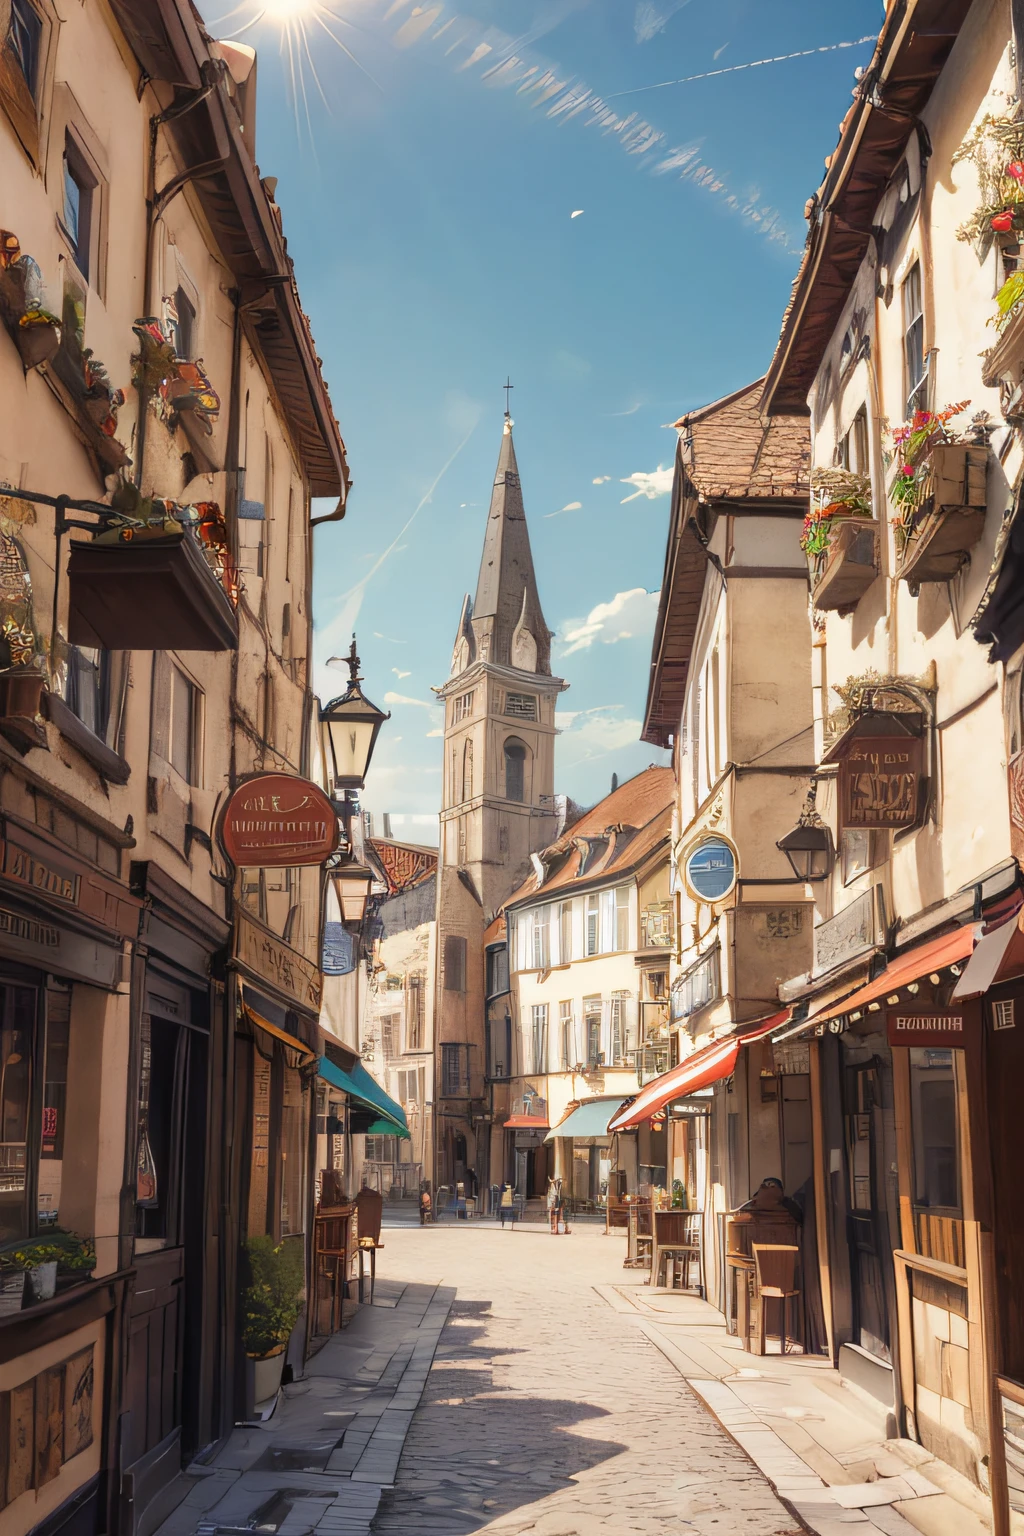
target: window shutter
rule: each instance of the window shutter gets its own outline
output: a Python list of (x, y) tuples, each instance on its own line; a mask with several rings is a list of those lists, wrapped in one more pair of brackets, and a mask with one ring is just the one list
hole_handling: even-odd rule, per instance
[(170, 748), (171, 676), (171, 664), (165, 652), (155, 652), (153, 663), (153, 680), (151, 706), (151, 753), (164, 762), (169, 762)]
[(444, 957), (444, 987), (446, 991), (464, 993), (466, 989), (465, 984), (466, 938), (456, 935), (450, 935), (445, 938)]

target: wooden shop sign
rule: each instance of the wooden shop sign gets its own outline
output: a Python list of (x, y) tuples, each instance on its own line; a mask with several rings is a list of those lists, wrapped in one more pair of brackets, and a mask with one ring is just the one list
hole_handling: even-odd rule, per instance
[(900, 734), (884, 736), (865, 735), (853, 738), (839, 765), (839, 804), (842, 829), (898, 829), (913, 827), (919, 821), (924, 757), (923, 739)]
[(224, 851), (235, 867), (321, 866), (336, 850), (339, 838), (337, 814), (324, 791), (311, 782), (297, 776), (273, 773), (256, 775), (242, 782), (232, 793), (219, 821), (219, 838)]
[(239, 911), (236, 918), (235, 959), (255, 980), (264, 984), (274, 992), (309, 1012), (319, 1013), (322, 997), (322, 976), (318, 967), (243, 911)]
[(914, 1010), (892, 1007), (887, 1011), (887, 1034), (889, 1046), (944, 1048), (965, 1048), (965, 1032), (970, 1029), (977, 1013), (976, 1008), (962, 1006), (957, 1009), (921, 1008)]

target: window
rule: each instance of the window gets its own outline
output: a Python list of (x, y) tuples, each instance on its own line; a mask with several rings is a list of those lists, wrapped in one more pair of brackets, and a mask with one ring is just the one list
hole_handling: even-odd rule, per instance
[(593, 892), (587, 895), (585, 899), (585, 955), (590, 956), (599, 953), (600, 934), (599, 911), (599, 893)]
[(577, 1063), (577, 1058), (575, 1044), (575, 1025), (571, 1000), (559, 1002), (559, 1020), (561, 1060), (563, 1070), (570, 1071)]
[(199, 743), (202, 694), (181, 670), (162, 651), (155, 654), (152, 714), (152, 749), (154, 754), (172, 767), (189, 784), (199, 784)]
[(11, 0), (7, 46), (34, 98), (37, 91), (42, 38), (42, 20), (28, 0)]
[(106, 740), (111, 708), (111, 657), (109, 653), (91, 648), (70, 646), (68, 656), (67, 702), (69, 707), (88, 729), (102, 739)]
[(441, 1062), (442, 1094), (446, 1096), (456, 1096), (460, 1094), (465, 1082), (463, 1066), (465, 1059), (466, 1047), (457, 1043), (443, 1043), (441, 1047)]
[(38, 1223), (41, 1228), (58, 1222), (65, 1131), (70, 1019), (70, 993), (48, 990), (46, 994), (47, 1008), (40, 1155), (36, 1201)]
[(550, 908), (545, 906), (534, 909), (530, 915), (531, 948), (530, 955), (530, 969), (542, 970), (547, 968), (549, 962), (548, 949), (549, 919)]
[(650, 999), (656, 1001), (663, 1001), (668, 999), (667, 978), (667, 972), (660, 970), (652, 970), (645, 973), (647, 994)]
[(537, 698), (531, 695), (516, 693), (507, 693), (505, 704), (505, 715), (535, 721), (537, 718)]
[(486, 994), (488, 998), (506, 994), (510, 990), (509, 981), (509, 958), (507, 945), (490, 946), (486, 952)]
[(474, 791), (474, 745), (471, 739), (465, 743), (463, 758), (463, 801), (472, 799)]
[(445, 938), (444, 953), (444, 990), (463, 994), (466, 989), (466, 940), (464, 936), (450, 935)]
[(571, 901), (559, 903), (558, 914), (559, 936), (559, 962), (564, 965), (570, 963), (573, 957), (572, 930), (572, 915), (573, 905)]
[(842, 858), (842, 878), (844, 886), (875, 866), (881, 856), (879, 850), (883, 843), (883, 836), (864, 829), (848, 828), (843, 830), (841, 850)]
[(67, 135), (63, 159), (63, 195), (61, 223), (71, 248), (75, 263), (83, 278), (89, 281), (94, 194), (96, 180), (74, 140)]
[(537, 1074), (547, 1072), (547, 1042), (548, 1004), (534, 1004), (531, 1010), (531, 1072)]
[(395, 1153), (396, 1140), (393, 1136), (385, 1135), (366, 1135), (364, 1146), (364, 1160), (369, 1163), (393, 1164), (397, 1159)]
[(610, 1051), (612, 1065), (621, 1065), (625, 1059), (627, 1026), (625, 1002), (629, 994), (613, 993), (610, 1003)]
[(603, 1007), (600, 997), (583, 998), (584, 1018), (584, 1027), (586, 1050), (586, 1064), (589, 1069), (603, 1064), (603, 1055), (601, 1044)]
[(615, 889), (615, 908), (614, 912), (615, 930), (615, 938), (614, 947), (616, 951), (623, 951), (630, 948), (630, 887), (622, 886)]
[(504, 751), (505, 775), (505, 798), (511, 801), (523, 802), (525, 798), (525, 776), (526, 746), (522, 743), (510, 738), (505, 744)]
[(960, 1198), (956, 1092), (952, 1051), (948, 1049), (916, 1048), (910, 1050), (911, 1111), (914, 1151), (914, 1186), (915, 1204), (919, 1207), (959, 1212)]
[(425, 1028), (425, 978), (419, 975), (410, 975), (408, 979), (407, 1010), (407, 1036), (406, 1047), (409, 1052), (423, 1049)]
[(915, 412), (926, 408), (927, 373), (924, 343), (922, 284), (920, 263), (914, 263), (903, 284), (902, 297), (904, 340), (904, 365), (906, 398), (905, 417), (909, 421)]
[(394, 1059), (397, 1053), (397, 1045), (400, 1022), (400, 1014), (393, 1013), (381, 1017), (381, 1030), (382, 1052), (385, 1063), (390, 1064)]
[(470, 691), (454, 699), (453, 707), (453, 722), (457, 723), (471, 716), (473, 708), (474, 691)]
[[(190, 360), (194, 356), (196, 310), (184, 289), (179, 284), (174, 295), (174, 314), (172, 318), (172, 331), (175, 354), (181, 359)], [(269, 500), (265, 491), (265, 502)]]
[(866, 474), (869, 470), (868, 437), (868, 426), (866, 408), (862, 406), (858, 411), (850, 428), (838, 444), (835, 455), (837, 466), (861, 474)]
[(31, 1216), (28, 1208), (29, 1132), (31, 1122), (35, 1031), (36, 991), (29, 987), (3, 987), (0, 991), (0, 1152), (0, 1241), (23, 1236), (30, 1231)]
[(306, 1097), (299, 1072), (284, 1067), (281, 1100), (280, 1173), (280, 1233), (282, 1237), (303, 1232), (305, 1227), (306, 1149)]

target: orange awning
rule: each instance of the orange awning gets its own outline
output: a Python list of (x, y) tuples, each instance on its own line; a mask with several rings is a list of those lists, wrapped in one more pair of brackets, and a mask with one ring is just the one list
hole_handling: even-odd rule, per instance
[(730, 1035), (699, 1050), (677, 1066), (651, 1082), (610, 1121), (608, 1129), (613, 1132), (634, 1128), (675, 1100), (728, 1077), (734, 1070), (741, 1046), (761, 1039), (787, 1022), (790, 1016), (790, 1009), (785, 1009), (741, 1035)]
[(953, 992), (953, 1002), (981, 996), (993, 986), (1024, 975), (1024, 936), (1020, 918), (1015, 915), (981, 937)]
[(550, 1126), (547, 1117), (541, 1118), (533, 1116), (519, 1115), (512, 1115), (504, 1123), (504, 1129), (538, 1129), (548, 1130)]
[(968, 957), (974, 948), (975, 925), (968, 925), (927, 943), (916, 946), (891, 961), (879, 976), (840, 1002), (831, 1002), (811, 1011), (804, 1023), (809, 1024), (826, 1018), (839, 1017), (864, 1008), (869, 1004), (928, 974), (939, 971)]

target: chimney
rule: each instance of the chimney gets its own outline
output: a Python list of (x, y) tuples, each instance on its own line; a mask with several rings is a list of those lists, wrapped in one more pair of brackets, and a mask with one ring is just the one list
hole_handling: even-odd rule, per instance
[(393, 836), (391, 817), (390, 813), (385, 812), (383, 815), (383, 837), (390, 840)]

